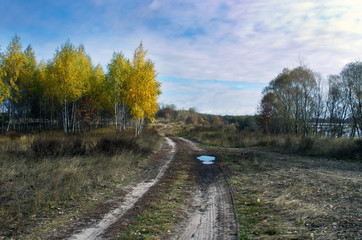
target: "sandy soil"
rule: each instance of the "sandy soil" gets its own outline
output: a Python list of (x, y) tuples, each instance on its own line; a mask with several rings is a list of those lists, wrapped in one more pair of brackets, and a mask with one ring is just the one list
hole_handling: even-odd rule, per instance
[[(174, 238), (183, 240), (190, 239), (203, 239), (207, 240), (218, 239), (236, 239), (236, 236), (232, 234), (237, 232), (237, 226), (234, 212), (232, 210), (232, 198), (223, 173), (217, 164), (205, 165), (200, 162), (197, 162), (196, 174), (197, 184), (197, 189), (193, 199), (193, 211), (189, 212), (189, 217), (179, 226), (181, 226), (178, 231), (178, 236)], [(189, 140), (180, 138), (193, 149), (195, 157), (198, 155), (207, 155), (207, 151), (203, 151), (197, 145)]]
[(174, 138), (174, 141), (166, 137), (166, 142), (161, 155), (159, 152), (158, 157), (162, 157), (164, 164), (154, 169), (153, 174), (146, 175), (144, 180), (135, 185), (128, 186), (126, 189), (127, 194), (108, 201), (107, 205), (111, 202), (111, 207), (107, 206), (107, 212), (102, 211), (93, 213), (88, 217), (81, 220), (78, 226), (73, 226), (65, 233), (60, 234), (56, 233), (48, 237), (56, 239), (114, 239), (117, 233), (126, 228), (124, 223), (133, 221), (134, 217), (140, 213), (146, 207), (148, 199), (157, 199), (158, 187), (161, 183), (166, 182), (165, 176), (172, 175), (172, 170), (179, 165), (176, 164), (190, 161), (193, 166), (193, 170), (192, 175), (195, 175), (196, 188), (193, 188), (194, 193), (191, 194), (188, 200), (189, 204), (181, 215), (183, 216), (177, 226), (167, 238), (176, 239), (235, 239), (235, 235), (230, 234), (237, 232), (237, 225), (235, 219), (235, 215), (232, 210), (232, 199), (222, 171), (217, 165), (203, 165), (200, 161), (195, 158), (199, 155), (206, 154), (197, 145), (187, 139)]
[(170, 138), (165, 138), (168, 146), (167, 160), (165, 164), (159, 169), (157, 176), (153, 179), (147, 179), (133, 187), (130, 191), (119, 204), (119, 206), (114, 209), (106, 214), (102, 219), (95, 224), (89, 227), (84, 228), (78, 233), (73, 234), (68, 240), (87, 240), (98, 239), (101, 234), (107, 229), (124, 215), (127, 211), (131, 209), (140, 198), (153, 186), (162, 178), (175, 154), (175, 144)]

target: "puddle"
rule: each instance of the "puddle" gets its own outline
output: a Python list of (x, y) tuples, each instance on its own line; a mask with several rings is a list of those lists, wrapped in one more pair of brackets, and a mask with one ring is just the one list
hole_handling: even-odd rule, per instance
[(205, 155), (197, 157), (198, 160), (202, 161), (203, 164), (214, 164), (215, 158), (214, 156), (206, 156)]

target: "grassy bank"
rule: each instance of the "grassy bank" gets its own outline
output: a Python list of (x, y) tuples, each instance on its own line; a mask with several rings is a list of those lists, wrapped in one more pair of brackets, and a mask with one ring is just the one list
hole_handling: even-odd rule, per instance
[(225, 129), (220, 129), (208, 127), (182, 127), (178, 126), (177, 131), (180, 135), (200, 142), (206, 145), (227, 147), (228, 148), (264, 148), (277, 152), (297, 154), (308, 156), (354, 160), (362, 161), (362, 139), (328, 138), (330, 137), (301, 137), (286, 135), (268, 135), (257, 132), (239, 131), (232, 131)]
[[(9, 237), (22, 237), (31, 233), (30, 229), (38, 227), (46, 220), (58, 218), (70, 211), (75, 211), (80, 214), (87, 206), (111, 195), (114, 189), (130, 182), (147, 164), (146, 157), (160, 147), (161, 139), (154, 129), (145, 129), (140, 137), (136, 139), (133, 131), (124, 131), (116, 135), (114, 129), (101, 129), (80, 135), (66, 135), (56, 132), (38, 135), (18, 135), (14, 134), (6, 136), (0, 138), (0, 229), (0, 236)], [(41, 229), (49, 226), (40, 226)], [(71, 215), (76, 219), (76, 215)]]

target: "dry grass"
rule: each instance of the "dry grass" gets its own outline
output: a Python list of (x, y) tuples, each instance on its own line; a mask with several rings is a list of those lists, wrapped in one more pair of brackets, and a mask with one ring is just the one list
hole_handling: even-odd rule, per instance
[(268, 135), (257, 132), (239, 131), (229, 131), (225, 129), (218, 129), (207, 127), (179, 127), (178, 130), (179, 134), (207, 145), (216, 146), (220, 146), (230, 148), (266, 148), (269, 150), (286, 153), (293, 153), (308, 156), (324, 157), (351, 160), (362, 160), (362, 139), (328, 138), (330, 137), (300, 137), (288, 135)]
[(362, 235), (360, 218), (362, 209), (359, 194), (361, 190), (361, 164), (357, 162), (336, 161), (297, 157), (272, 153), (263, 153), (255, 151), (241, 150), (237, 153), (222, 152), (217, 156), (225, 168), (229, 169), (231, 177), (231, 182), (236, 198), (236, 208), (240, 222), (243, 239), (360, 239)]
[(106, 189), (118, 184), (127, 183), (139, 172), (146, 156), (160, 146), (160, 138), (155, 130), (148, 129), (137, 139), (133, 138), (133, 132), (126, 132), (116, 135), (113, 129), (101, 129), (85, 135), (66, 136), (60, 133), (44, 134), (36, 136), (20, 136), (15, 138), (4, 136), (0, 138), (0, 198), (0, 236), (8, 237), (19, 236), (27, 232), (27, 229), (34, 220), (49, 215), (61, 208), (65, 208), (79, 201), (86, 201), (92, 193)]

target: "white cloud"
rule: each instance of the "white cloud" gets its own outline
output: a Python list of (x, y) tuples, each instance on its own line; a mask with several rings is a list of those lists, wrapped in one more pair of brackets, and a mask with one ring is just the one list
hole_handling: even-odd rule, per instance
[(149, 6), (150, 9), (154, 11), (155, 10), (159, 9), (161, 6), (161, 2), (158, 0), (153, 0), (151, 4)]
[[(247, 102), (255, 96), (260, 96), (260, 91), (249, 91), (222, 86), (203, 86), (199, 80), (211, 80), (267, 83), (286, 67), (292, 68), (298, 65), (300, 55), (310, 67), (324, 76), (339, 73), (347, 62), (359, 60), (362, 55), (362, 4), (356, 0), (292, 0), (230, 0), (226, 1), (212, 0), (175, 0), (171, 1), (165, 0), (140, 1), (92, 0), (97, 9), (90, 12), (81, 9), (77, 19), (82, 22), (68, 22), (66, 27), (58, 25), (59, 20), (51, 21), (44, 19), (35, 22), (47, 22), (46, 29), (61, 29), (64, 38), (55, 43), (57, 47), (68, 38), (75, 41), (84, 43), (95, 64), (100, 63), (105, 67), (114, 51), (123, 51), (127, 57), (132, 57), (132, 53), (141, 40), (149, 51), (149, 57), (154, 60), (160, 76), (195, 79), (191, 86), (174, 83), (164, 83), (163, 89), (166, 94), (160, 98), (166, 103), (174, 103), (180, 106), (196, 107), (204, 111), (223, 112), (227, 109), (239, 113), (252, 113), (259, 99)], [(38, 46), (35, 39), (33, 45), (36, 51), (47, 57), (55, 50), (54, 42), (45, 45), (43, 40)], [(3, 50), (7, 45), (1, 42)], [(219, 107), (219, 103), (228, 107)], [(47, 45), (52, 48), (47, 51)], [(37, 34), (37, 38), (43, 35)]]
[[(246, 114), (254, 113), (260, 97), (260, 91), (243, 90), (230, 88), (224, 89), (219, 86), (204, 86), (196, 80), (216, 80), (227, 81), (260, 82), (267, 83), (286, 67), (291, 68), (298, 66), (300, 56), (314, 70), (322, 73), (324, 77), (328, 74), (339, 73), (345, 64), (356, 59), (362, 55), (362, 33), (359, 13), (362, 12), (362, 6), (355, 1), (268, 1), (169, 1), (155, 0), (148, 6), (152, 11), (143, 8), (141, 15), (146, 16), (146, 20), (151, 22), (159, 18), (167, 19), (167, 24), (155, 22), (149, 26), (141, 20), (135, 22), (136, 28), (130, 35), (113, 37), (118, 41), (111, 41), (110, 48), (120, 47), (124, 49), (141, 40), (149, 51), (149, 55), (155, 62), (160, 75), (189, 79), (196, 79), (192, 86), (185, 86), (180, 83), (164, 83), (163, 92), (167, 93), (160, 98), (160, 102), (173, 103), (180, 107), (186, 108), (195, 106), (201, 111), (205, 112), (229, 114), (233, 113)], [(186, 34), (190, 29), (194, 29), (194, 33)], [(120, 27), (124, 23), (120, 20)]]
[(250, 90), (240, 89), (226, 85), (221, 82), (215, 83), (211, 83), (203, 81), (196, 81), (192, 82), (188, 81), (163, 81), (162, 90), (165, 94), (161, 95), (159, 102), (165, 104), (174, 104), (179, 108), (184, 109), (188, 109), (191, 107), (196, 107), (197, 111), (204, 113), (228, 115), (235, 115), (256, 114), (256, 107), (261, 97), (261, 90)]

